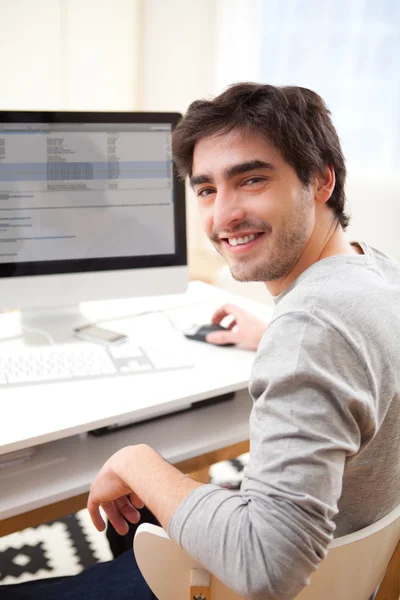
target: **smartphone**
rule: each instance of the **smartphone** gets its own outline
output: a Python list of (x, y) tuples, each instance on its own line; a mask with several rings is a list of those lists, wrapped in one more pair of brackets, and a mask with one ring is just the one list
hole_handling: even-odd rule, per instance
[(117, 345), (126, 341), (129, 338), (125, 335), (111, 330), (94, 325), (89, 324), (84, 326), (80, 327), (74, 329), (76, 336), (87, 341), (96, 342), (105, 345)]

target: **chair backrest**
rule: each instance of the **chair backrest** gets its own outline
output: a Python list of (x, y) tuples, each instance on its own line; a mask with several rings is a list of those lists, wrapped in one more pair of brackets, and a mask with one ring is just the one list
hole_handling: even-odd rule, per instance
[[(139, 526), (135, 534), (134, 545), (135, 558), (145, 580), (158, 600), (188, 600), (194, 596), (189, 596), (191, 577), (195, 573), (208, 574), (201, 565), (175, 543), (162, 528), (151, 524), (144, 523)], [(239, 596), (227, 588), (216, 578), (211, 575), (210, 582), (210, 592), (207, 596), (205, 592), (198, 598), (206, 600), (242, 600)]]
[[(374, 524), (352, 534), (333, 540), (327, 556), (321, 563), (319, 569), (310, 577), (310, 584), (297, 596), (297, 600), (368, 600), (383, 578), (400, 538), (400, 504), (396, 509)], [(134, 549), (137, 562), (142, 574), (158, 600), (187, 600), (196, 596), (201, 600), (239, 600), (239, 596), (227, 588), (217, 579), (208, 573), (202, 566), (171, 540), (162, 528), (148, 524), (143, 524), (138, 528), (134, 541)], [(393, 597), (387, 596), (387, 600), (398, 600), (395, 590)], [(209, 589), (207, 589), (207, 575), (209, 579)], [(190, 590), (195, 592), (189, 597)]]

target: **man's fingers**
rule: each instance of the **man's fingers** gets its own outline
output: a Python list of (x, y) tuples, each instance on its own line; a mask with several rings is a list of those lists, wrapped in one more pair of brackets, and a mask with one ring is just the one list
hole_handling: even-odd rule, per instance
[(99, 505), (93, 502), (89, 496), (89, 498), (87, 506), (90, 516), (94, 525), (99, 532), (103, 531), (105, 527), (105, 524), (100, 512), (99, 507)]
[(210, 343), (218, 345), (227, 344), (238, 344), (237, 336), (236, 332), (228, 330), (225, 331), (218, 331), (210, 333), (206, 336), (206, 341)]
[(227, 316), (233, 314), (232, 310), (230, 309), (234, 306), (229, 304), (224, 304), (216, 310), (212, 316), (211, 320), (213, 324), (218, 324)]
[(243, 309), (242, 309), (236, 305), (227, 303), (229, 304), (225, 304), (215, 311), (211, 319), (212, 323), (219, 324), (225, 317), (230, 316), (235, 320), (243, 313)]
[(121, 514), (115, 502), (102, 503), (102, 507), (107, 516), (109, 520), (112, 524), (117, 532), (121, 535), (125, 535), (129, 532), (129, 527), (125, 519)]
[(123, 516), (126, 520), (132, 523), (137, 523), (140, 519), (140, 515), (138, 511), (131, 503), (128, 498), (124, 496), (116, 500), (115, 503), (119, 511)]
[[(122, 496), (114, 501), (105, 503), (101, 505), (108, 518), (116, 530), (121, 535), (128, 533), (129, 527), (126, 521), (133, 523), (138, 523), (140, 519), (140, 514), (136, 508), (131, 503), (127, 496)], [(89, 498), (87, 507), (93, 523), (98, 531), (103, 531), (105, 528), (105, 524), (100, 512), (100, 505)], [(132, 494), (135, 502), (138, 508), (142, 508), (144, 505), (136, 495), (137, 494)]]

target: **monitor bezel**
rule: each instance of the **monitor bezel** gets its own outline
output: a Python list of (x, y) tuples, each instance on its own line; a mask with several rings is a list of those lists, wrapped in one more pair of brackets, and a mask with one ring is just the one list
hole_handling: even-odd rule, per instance
[[(129, 256), (82, 259), (0, 263), (0, 279), (31, 276), (72, 274), (94, 272), (132, 270), (152, 268), (183, 266), (187, 265), (186, 207), (185, 200), (185, 183), (179, 179), (175, 165), (173, 163), (173, 183), (175, 238), (175, 254)], [(170, 124), (173, 131), (182, 116), (179, 112), (115, 112), (71, 111), (0, 111), (0, 124), (11, 123), (53, 124), (74, 123), (93, 123), (97, 124), (120, 123), (139, 124), (143, 123), (158, 124)]]

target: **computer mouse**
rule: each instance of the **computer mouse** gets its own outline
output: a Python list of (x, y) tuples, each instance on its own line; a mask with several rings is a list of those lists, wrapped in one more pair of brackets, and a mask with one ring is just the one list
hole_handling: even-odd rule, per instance
[[(207, 342), (206, 337), (209, 333), (217, 331), (224, 331), (227, 329), (219, 324), (211, 324), (194, 325), (184, 332), (184, 335), (189, 339), (198, 341)], [(223, 344), (217, 344), (226, 347), (228, 346), (232, 346), (235, 344), (229, 343)]]

